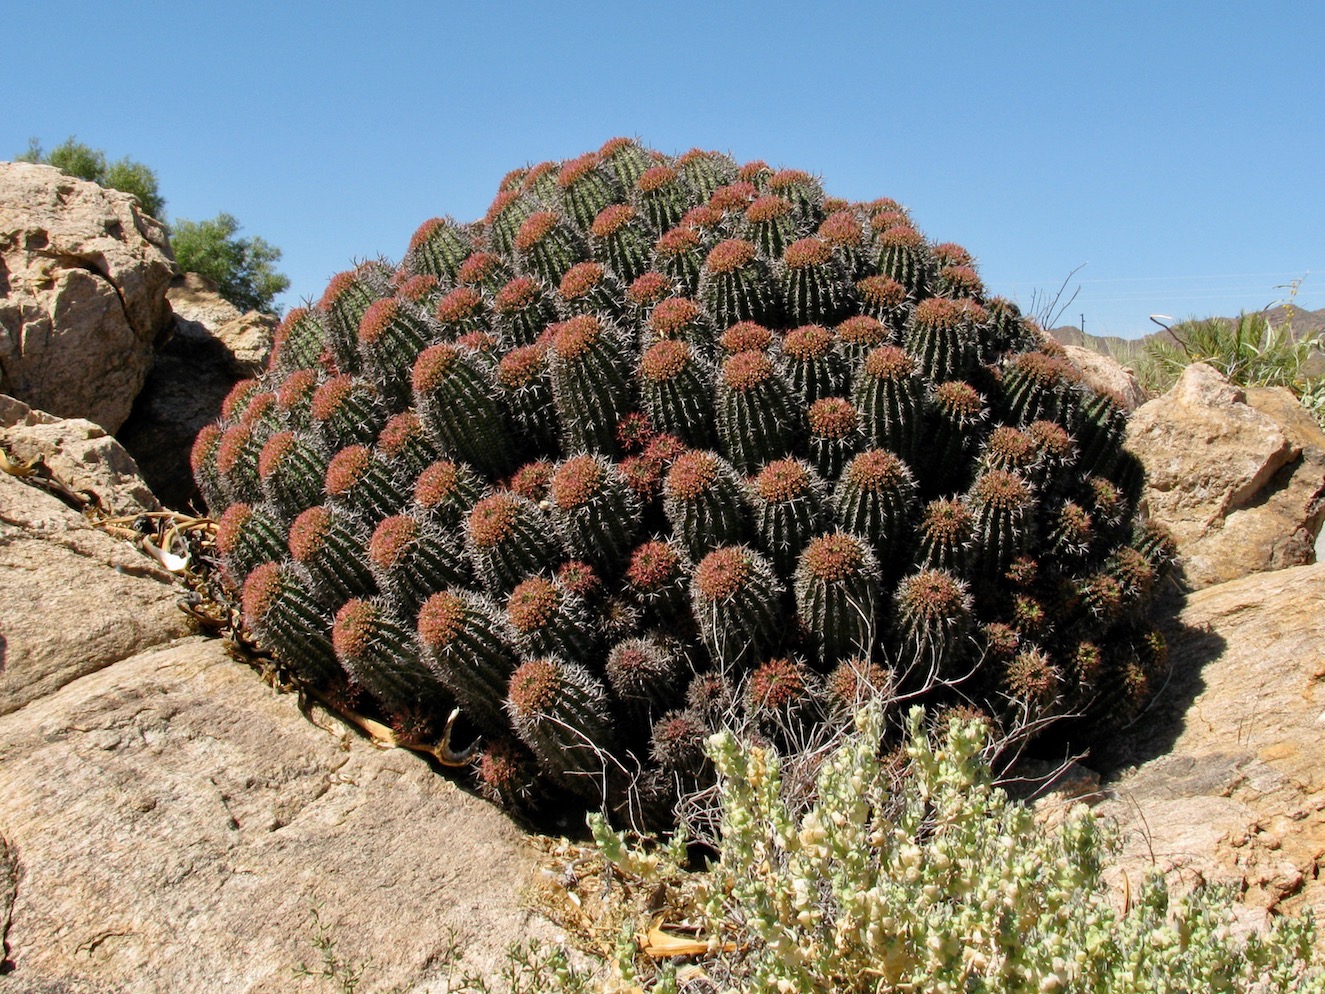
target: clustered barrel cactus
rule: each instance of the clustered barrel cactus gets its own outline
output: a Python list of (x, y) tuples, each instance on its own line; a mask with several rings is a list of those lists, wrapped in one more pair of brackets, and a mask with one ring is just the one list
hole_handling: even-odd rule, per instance
[(1006, 300), (988, 296), (964, 248), (928, 242), (894, 200), (852, 203), (826, 196), (814, 176), (698, 150), (672, 158), (619, 138), (582, 157), (511, 172), (481, 222), (426, 221), (399, 265), (371, 261), (333, 278), (320, 302), (286, 316), (265, 376), (239, 385), (194, 447), (194, 471), (206, 503), (220, 518), (216, 546), (249, 628), (295, 676), (329, 695), (378, 709), (403, 735), (434, 736), (453, 705), (483, 741), (475, 775), (489, 795), (526, 809), (567, 793), (663, 825), (675, 797), (711, 775), (700, 743), (720, 721), (741, 721), (786, 745), (875, 695), (980, 709), (1009, 729), (1069, 716), (1094, 727), (1129, 719), (1143, 703), (1163, 658), (1163, 640), (1144, 623), (1145, 609), (1173, 554), (1168, 540), (1135, 519), (1142, 471), (1121, 445), (1127, 415), (1116, 399), (1090, 391), (1056, 345)]

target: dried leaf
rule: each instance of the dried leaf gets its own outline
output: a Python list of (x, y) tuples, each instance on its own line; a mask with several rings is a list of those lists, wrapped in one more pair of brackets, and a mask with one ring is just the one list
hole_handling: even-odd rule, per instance
[(40, 455), (35, 456), (28, 460), (23, 462), (12, 461), (9, 456), (4, 450), (0, 448), (0, 470), (10, 475), (21, 478), (32, 475), (41, 459)]
[[(655, 926), (648, 931), (641, 945), (641, 951), (654, 959), (684, 956), (704, 955), (711, 951), (710, 942), (677, 936), (664, 932), (659, 926)], [(727, 943), (722, 946), (722, 951), (733, 951), (737, 948), (734, 943)]]
[(169, 552), (157, 546), (147, 537), (142, 537), (141, 542), (143, 549), (169, 571), (173, 573), (181, 573), (187, 571), (189, 564), (188, 556), (182, 557)]

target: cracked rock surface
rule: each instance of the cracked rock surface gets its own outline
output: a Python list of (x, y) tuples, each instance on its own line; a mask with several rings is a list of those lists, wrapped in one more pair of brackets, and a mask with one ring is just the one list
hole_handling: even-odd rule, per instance
[(363, 991), (435, 989), (451, 929), (473, 969), (491, 969), (508, 944), (532, 936), (550, 937), (550, 927), (520, 906), (519, 893), (536, 861), (517, 828), (492, 807), (464, 792), (412, 753), (379, 750), (318, 711), (305, 718), (292, 695), (274, 693), (248, 668), (227, 657), (221, 642), (196, 637), (121, 661), (0, 719), (0, 829), (18, 873), (6, 942), (11, 972), (0, 980), (36, 984), (71, 979), (129, 992), (225, 991), (229, 994), (276, 994), (293, 990), (295, 965), (320, 966), (311, 916), (314, 907), (344, 961), (366, 964)]
[(79, 677), (187, 633), (185, 618), (175, 605), (178, 594), (168, 575), (132, 546), (101, 531), (55, 497), (0, 472), (0, 715), (13, 711)]
[(189, 455), (199, 429), (220, 417), (223, 400), (238, 380), (259, 374), (265, 366), (277, 322), (274, 317), (254, 311), (243, 313), (215, 292), (214, 286), (196, 274), (184, 274), (173, 281), (167, 296), (175, 316), (171, 338), (158, 350), (156, 361), (128, 419), (116, 435), (135, 459), (140, 474), (163, 504), (173, 508), (203, 507), (192, 476)]
[(1325, 434), (1285, 388), (1242, 388), (1232, 384), (1211, 366), (1194, 362), (1168, 393), (1136, 410), (1129, 425), (1127, 446), (1143, 462), (1148, 477), (1143, 504), (1149, 515), (1169, 527), (1177, 541), (1187, 587), (1197, 590), (1251, 574), (1315, 562), (1315, 546), (1325, 515)]
[(172, 318), (165, 294), (175, 268), (164, 225), (141, 212), (132, 196), (67, 176), (53, 167), (26, 163), (0, 163), (0, 391), (57, 416), (87, 418), (113, 433), (123, 424), (152, 364), (154, 343)]
[[(218, 641), (187, 635), (175, 588), (146, 556), (97, 528), (50, 494), (0, 472), (0, 991), (28, 994), (175, 994), (180, 991), (283, 994), (300, 988), (294, 967), (322, 968), (313, 908), (339, 960), (363, 971), (362, 993), (396, 990), (418, 994), (443, 989), (444, 955), (453, 935), (470, 970), (494, 970), (510, 944), (532, 937), (552, 939), (552, 927), (523, 906), (521, 893), (539, 858), (507, 816), (462, 790), (413, 753), (379, 750), (323, 711), (301, 712), (295, 695), (275, 693)], [(0, 401), (15, 424), (66, 425)], [(113, 489), (120, 477), (104, 466), (98, 486)], [(307, 982), (312, 991), (332, 982)]]
[(1172, 679), (1151, 710), (1098, 757), (1125, 772), (1109, 785), (1098, 812), (1118, 822), (1124, 841), (1123, 864), (1135, 884), (1151, 869), (1163, 870), (1188, 884), (1203, 881), (1233, 884), (1253, 922), (1264, 913), (1313, 911), (1319, 922), (1325, 911), (1325, 732), (1325, 563), (1252, 575), (1191, 594), (1169, 632)]
[(58, 419), (42, 411), (34, 410), (13, 398), (0, 394), (0, 444), (17, 463), (40, 460), (51, 476), (75, 493), (83, 495), (112, 515), (128, 515), (161, 510), (160, 503), (140, 475), (139, 467), (120, 442), (95, 423), (82, 419)]

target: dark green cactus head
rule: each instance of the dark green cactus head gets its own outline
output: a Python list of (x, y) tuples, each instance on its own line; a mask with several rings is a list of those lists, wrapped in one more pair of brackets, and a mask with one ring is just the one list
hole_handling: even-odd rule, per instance
[(284, 514), (291, 517), (320, 499), (326, 470), (329, 461), (324, 450), (316, 441), (287, 430), (272, 435), (264, 445), (258, 457), (257, 468), (261, 489), (266, 498)]
[(681, 650), (678, 642), (657, 632), (650, 632), (643, 636), (630, 637), (616, 643), (608, 653), (605, 668), (607, 680), (617, 699), (632, 716), (647, 724), (680, 702), (692, 673), (689, 659)]
[(322, 686), (337, 684), (345, 679), (330, 640), (331, 624), (322, 607), (310, 592), (308, 586), (289, 563), (267, 562), (254, 569), (244, 582), (241, 605), (245, 626), (278, 654), (281, 662), (299, 678), (311, 684)]
[(702, 716), (688, 709), (676, 709), (661, 716), (652, 727), (649, 746), (650, 758), (660, 767), (667, 772), (701, 776), (708, 765), (704, 744), (710, 732)]
[(882, 664), (863, 657), (855, 657), (841, 661), (828, 675), (824, 682), (824, 705), (832, 711), (841, 714), (852, 714), (860, 708), (872, 702), (885, 703), (898, 691), (894, 672)]
[(718, 244), (709, 252), (705, 260), (699, 290), (702, 301), (719, 326), (724, 327), (746, 320), (768, 325), (777, 318), (777, 297), (768, 275), (767, 263), (752, 242), (742, 239), (729, 239)]
[(1016, 730), (1075, 714), (1092, 730), (1134, 714), (1161, 679), (1162, 654), (1145, 625), (1146, 609), (1174, 561), (1172, 540), (1134, 521), (1141, 494), (1140, 464), (1122, 448), (1127, 414), (1115, 398), (1091, 392), (1064, 354), (1009, 302), (985, 288), (972, 253), (953, 242), (931, 243), (896, 200), (853, 203), (827, 196), (813, 175), (696, 149), (674, 158), (616, 138), (575, 160), (540, 163), (508, 173), (482, 220), (468, 225), (440, 216), (420, 225), (398, 266), (377, 259), (335, 276), (318, 304), (292, 311), (281, 325), (267, 374), (236, 386), (191, 453), (200, 492), (219, 522), (215, 548), (229, 583), (244, 590), (246, 623), (293, 678), (368, 710), (415, 737), (443, 728), (452, 704), (485, 737), (477, 778), (490, 795), (524, 808), (569, 791), (610, 811), (663, 811), (681, 783), (699, 786), (696, 743), (720, 722), (747, 723), (786, 748), (871, 696), (946, 703), (963, 698)]
[(540, 768), (550, 775), (558, 785), (592, 800), (601, 800), (610, 790), (615, 736), (607, 687), (584, 666), (552, 657), (534, 657), (521, 664), (510, 678), (506, 705), (516, 734), (538, 759)]
[(802, 661), (794, 657), (777, 657), (761, 663), (750, 674), (745, 686), (743, 697), (746, 710), (757, 727), (784, 747), (802, 737), (806, 727), (822, 717), (822, 691), (816, 674)]
[(466, 519), (466, 543), (479, 578), (490, 594), (505, 596), (526, 578), (551, 570), (566, 557), (557, 539), (550, 520), (535, 502), (509, 491), (502, 491), (483, 498), (473, 506)]
[(332, 608), (337, 608), (350, 598), (371, 596), (377, 590), (368, 565), (366, 549), (369, 530), (354, 514), (336, 506), (316, 505), (301, 513), (291, 524), (288, 535), (289, 557), (304, 569), (313, 582), (313, 590), (318, 598)]
[(793, 573), (802, 551), (832, 518), (827, 499), (827, 487), (820, 475), (802, 461), (782, 458), (768, 463), (750, 483), (748, 497), (762, 546), (766, 549), (780, 574), (785, 576)]
[(506, 616), (523, 653), (527, 655), (561, 655), (570, 658), (585, 658), (595, 649), (596, 633), (584, 604), (578, 596), (566, 590), (554, 581), (542, 576), (531, 576), (516, 586), (505, 601)]
[(563, 461), (552, 476), (549, 483), (550, 513), (565, 548), (578, 557), (595, 565), (602, 573), (613, 575), (622, 571), (640, 521), (640, 507), (635, 495), (613, 463), (603, 456), (579, 455)]
[(924, 569), (903, 579), (898, 586), (894, 599), (895, 611), (894, 656), (907, 683), (922, 683), (933, 675), (945, 679), (960, 675), (962, 665), (972, 652), (974, 645), (969, 636), (973, 621), (973, 603), (966, 586), (956, 575), (942, 569)]
[(879, 634), (876, 627), (880, 620), (881, 573), (870, 544), (856, 534), (839, 531), (815, 537), (799, 557), (795, 580), (795, 593), (798, 616), (807, 630), (813, 634), (819, 668), (826, 671), (844, 660), (869, 657)]
[(555, 211), (544, 210), (533, 212), (521, 225), (514, 239), (516, 257), (520, 269), (555, 287), (569, 269), (587, 256), (587, 247), (581, 234), (569, 220)]
[(368, 543), (367, 558), (378, 587), (398, 614), (407, 619), (415, 619), (423, 602), (435, 591), (470, 581), (470, 567), (456, 533), (439, 527), (425, 517), (401, 514), (387, 517), (378, 523)]
[(653, 621), (668, 629), (685, 629), (692, 625), (689, 607), (689, 580), (693, 565), (683, 551), (673, 542), (651, 540), (638, 546), (631, 554), (625, 576), (629, 591), (642, 606)]
[(491, 734), (499, 735), (510, 730), (505, 718), (505, 700), (508, 681), (520, 662), (515, 636), (506, 623), (499, 608), (488, 598), (469, 589), (452, 587), (431, 595), (419, 608), (416, 628), (422, 661), (454, 696), (471, 721)]
[(792, 454), (799, 448), (805, 419), (803, 406), (788, 383), (766, 353), (754, 350), (744, 350), (731, 355), (724, 361), (718, 381), (717, 402), (717, 421), (719, 435), (734, 465), (744, 473), (752, 473), (765, 463)]
[(777, 646), (784, 633), (785, 623), (780, 610), (784, 587), (768, 561), (747, 546), (724, 546), (708, 554), (697, 565), (691, 585), (692, 610), (709, 654), (725, 668), (739, 670), (750, 666), (752, 661)]
[(598, 262), (586, 261), (574, 265), (563, 275), (558, 288), (557, 301), (563, 312), (569, 315), (594, 312), (613, 314), (621, 307), (622, 288), (614, 275)]
[(422, 725), (435, 724), (446, 717), (455, 700), (439, 680), (419, 659), (412, 625), (375, 600), (353, 597), (338, 609), (332, 629), (332, 646), (342, 667), (354, 682), (365, 688), (382, 704), (393, 723), (418, 722)]
[(222, 515), (217, 525), (215, 546), (229, 580), (236, 587), (240, 586), (251, 571), (263, 563), (280, 560), (284, 555), (283, 525), (277, 512), (273, 508), (260, 504), (255, 506), (240, 502), (230, 505)]

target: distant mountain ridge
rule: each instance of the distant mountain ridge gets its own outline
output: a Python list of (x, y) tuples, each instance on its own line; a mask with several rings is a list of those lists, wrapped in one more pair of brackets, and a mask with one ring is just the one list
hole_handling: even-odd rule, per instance
[[(1050, 330), (1049, 334), (1062, 344), (1086, 348), (1112, 357), (1125, 364), (1144, 352), (1146, 343), (1155, 339), (1171, 339), (1165, 331), (1157, 330), (1153, 333), (1136, 339), (1126, 339), (1116, 336), (1096, 336), (1085, 333), (1077, 326), (1065, 325)], [(1299, 308), (1294, 308), (1291, 315), (1291, 329), (1294, 339), (1325, 333), (1325, 308), (1309, 311)], [(1264, 312), (1272, 327), (1278, 327), (1289, 320), (1289, 309), (1279, 305)], [(1236, 321), (1234, 316), (1223, 320)]]

